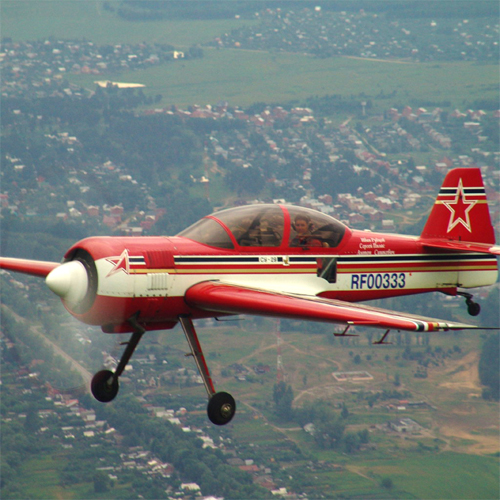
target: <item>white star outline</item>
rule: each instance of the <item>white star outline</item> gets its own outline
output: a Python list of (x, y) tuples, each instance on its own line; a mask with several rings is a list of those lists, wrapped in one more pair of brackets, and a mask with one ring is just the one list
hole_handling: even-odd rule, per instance
[[(447, 234), (454, 229), (458, 224), (462, 224), (471, 234), (472, 231), (469, 214), (471, 210), (476, 204), (478, 200), (466, 200), (463, 185), (462, 178), (460, 178), (457, 188), (456, 199), (452, 202), (441, 201), (451, 213), (447, 231)], [(456, 213), (456, 209), (454, 207), (458, 205), (460, 200), (462, 205), (468, 205), (464, 212), (465, 220), (459, 215), (459, 216), (455, 218)]]
[(122, 270), (128, 275), (130, 270), (129, 263), (129, 256), (128, 251), (126, 248), (119, 257), (112, 257), (105, 259), (109, 262), (112, 263), (114, 267), (110, 270), (106, 276), (106, 278), (111, 276), (117, 273)]

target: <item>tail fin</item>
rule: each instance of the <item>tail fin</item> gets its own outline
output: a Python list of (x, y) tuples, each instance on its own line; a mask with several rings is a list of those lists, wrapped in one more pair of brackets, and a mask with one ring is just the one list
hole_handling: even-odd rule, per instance
[(482, 176), (479, 168), (457, 168), (448, 172), (446, 176), (431, 212), (421, 235), (421, 239), (443, 239), (447, 240), (489, 244), (495, 245), (495, 237), (490, 217)]

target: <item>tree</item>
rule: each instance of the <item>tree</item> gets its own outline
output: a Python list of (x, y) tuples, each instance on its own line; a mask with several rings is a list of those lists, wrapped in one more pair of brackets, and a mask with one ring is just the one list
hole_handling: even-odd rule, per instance
[(315, 418), (314, 422), (315, 428), (314, 438), (320, 447), (326, 449), (337, 449), (341, 444), (345, 429), (345, 425), (342, 421), (342, 419), (337, 417), (333, 412), (326, 412), (323, 418)]
[(292, 405), (294, 397), (292, 387), (284, 382), (285, 381), (281, 381), (274, 385), (273, 392), (273, 398), (276, 405), (276, 414), (281, 418), (286, 420), (290, 420), (293, 416)]
[(36, 408), (32, 406), (28, 410), (26, 414), (25, 427), (26, 431), (33, 434), (39, 429), (40, 425), (40, 419), (37, 412)]
[(360, 446), (360, 440), (359, 435), (352, 433), (347, 433), (344, 438), (344, 443), (345, 451), (348, 453), (353, 453), (353, 452), (358, 450)]
[(391, 478), (387, 477), (383, 479), (382, 479), (381, 483), (380, 483), (383, 488), (390, 490), (393, 488), (393, 482)]
[(349, 411), (345, 403), (342, 403), (341, 417), (344, 419), (346, 419), (349, 415)]
[(259, 195), (265, 184), (265, 180), (260, 170), (254, 166), (243, 167), (233, 166), (228, 172), (225, 178), (226, 183), (231, 189), (236, 191), (239, 197), (245, 194), (250, 195)]
[(109, 491), (110, 484), (110, 480), (108, 476), (103, 472), (98, 470), (95, 474), (93, 479), (94, 483), (94, 489), (95, 493), (104, 493), (108, 491)]

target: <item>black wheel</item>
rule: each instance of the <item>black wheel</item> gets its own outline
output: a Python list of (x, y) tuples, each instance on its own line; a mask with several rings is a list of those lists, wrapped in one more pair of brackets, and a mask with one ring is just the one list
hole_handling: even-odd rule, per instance
[(471, 316), (475, 316), (479, 315), (481, 309), (480, 304), (471, 301), (467, 304), (468, 308), (468, 312)]
[(216, 425), (225, 425), (230, 422), (234, 415), (236, 410), (236, 406), (234, 398), (229, 394), (225, 392), (220, 392), (213, 395), (210, 399), (207, 408), (207, 414), (212, 423)]
[(106, 403), (112, 401), (117, 395), (119, 388), (118, 378), (114, 376), (113, 372), (107, 370), (103, 370), (96, 373), (92, 379), (91, 384), (91, 391), (95, 399), (101, 402)]

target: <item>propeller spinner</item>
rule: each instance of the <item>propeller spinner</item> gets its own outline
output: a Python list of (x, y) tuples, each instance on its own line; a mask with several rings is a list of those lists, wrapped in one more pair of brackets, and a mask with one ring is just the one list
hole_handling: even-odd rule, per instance
[(81, 302), (86, 296), (89, 284), (88, 273), (83, 263), (77, 260), (62, 264), (50, 272), (46, 278), (46, 283), (50, 290), (60, 297), (70, 306), (75, 306)]

